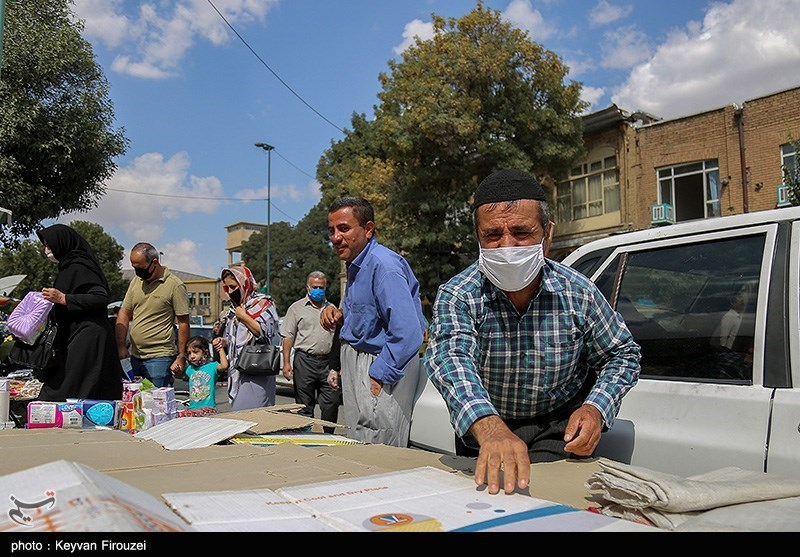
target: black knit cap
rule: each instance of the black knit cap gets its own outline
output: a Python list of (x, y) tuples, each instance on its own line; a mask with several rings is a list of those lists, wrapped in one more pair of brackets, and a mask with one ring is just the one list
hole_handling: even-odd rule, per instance
[(492, 173), (481, 181), (476, 192), (473, 205), (473, 210), (483, 204), (529, 199), (547, 201), (546, 194), (535, 177), (523, 171), (514, 169), (506, 169)]

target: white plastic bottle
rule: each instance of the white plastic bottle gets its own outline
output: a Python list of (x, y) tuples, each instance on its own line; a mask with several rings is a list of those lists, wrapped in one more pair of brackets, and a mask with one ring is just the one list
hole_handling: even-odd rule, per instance
[(5, 428), (13, 427), (13, 422), (9, 424), (10, 394), (10, 380), (6, 379), (0, 379), (0, 427)]

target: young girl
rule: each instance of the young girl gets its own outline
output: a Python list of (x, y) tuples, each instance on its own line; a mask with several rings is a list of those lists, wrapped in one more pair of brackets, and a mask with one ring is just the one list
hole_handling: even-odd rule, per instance
[(211, 357), (209, 340), (201, 336), (195, 336), (190, 338), (187, 344), (188, 365), (185, 374), (187, 379), (190, 398), (189, 403), (189, 409), (210, 408), (216, 409), (215, 391), (218, 373), (228, 370), (228, 361), (224, 347), (219, 349), (219, 362), (214, 361)]

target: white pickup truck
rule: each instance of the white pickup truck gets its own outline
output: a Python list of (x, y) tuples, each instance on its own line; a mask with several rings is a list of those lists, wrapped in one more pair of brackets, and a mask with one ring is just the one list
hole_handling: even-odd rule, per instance
[[(639, 383), (626, 395), (614, 426), (604, 434), (595, 455), (687, 477), (728, 465), (800, 479), (800, 208), (794, 207), (712, 219), (705, 219), (612, 236), (583, 245), (563, 261), (592, 279), (623, 318), (643, 350)], [(410, 445), (449, 454), (457, 454), (455, 437), (444, 402), (429, 380), (415, 406), (410, 437)]]

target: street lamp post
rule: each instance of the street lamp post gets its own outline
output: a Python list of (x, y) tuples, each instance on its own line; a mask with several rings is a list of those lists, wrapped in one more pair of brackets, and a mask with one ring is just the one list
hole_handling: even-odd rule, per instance
[(3, 55), (3, 49), (4, 27), (6, 5), (6, 0), (0, 0), (0, 76), (2, 75)]
[(266, 281), (266, 293), (270, 295), (270, 226), (271, 222), (270, 215), (271, 203), (270, 199), (271, 193), (271, 185), (270, 181), (271, 177), (271, 152), (275, 147), (265, 143), (260, 142), (255, 144), (255, 146), (266, 151), (268, 155), (268, 179), (267, 202), (267, 258)]

